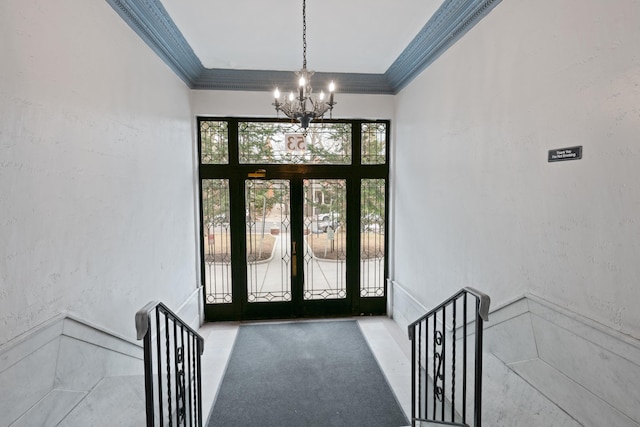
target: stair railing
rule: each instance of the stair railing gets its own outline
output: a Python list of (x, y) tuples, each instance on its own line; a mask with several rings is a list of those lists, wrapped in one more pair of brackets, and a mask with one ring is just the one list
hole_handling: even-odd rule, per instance
[[(466, 287), (408, 326), (409, 338), (412, 343), (412, 426), (431, 425), (430, 423), (445, 425), (481, 427), (483, 321), (487, 321), (490, 302), (489, 296), (472, 288)], [(472, 424), (468, 424), (468, 420), (473, 413)], [(473, 384), (468, 384), (468, 378), (473, 378)]]
[(138, 341), (143, 339), (147, 427), (160, 426), (202, 426), (201, 367), (201, 356), (204, 350), (204, 339), (161, 302), (151, 302), (136, 313), (135, 318)]

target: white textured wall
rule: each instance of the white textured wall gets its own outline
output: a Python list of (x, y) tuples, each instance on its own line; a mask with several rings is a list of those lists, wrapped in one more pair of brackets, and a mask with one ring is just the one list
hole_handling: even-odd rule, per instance
[(54, 2), (31, 0), (7, 0), (0, 2), (0, 180), (0, 344), (62, 312), (69, 311), (90, 322), (129, 337), (135, 337), (134, 313), (151, 299), (160, 299), (176, 309), (196, 288), (196, 251), (194, 217), (194, 173), (189, 90), (181, 80), (146, 46), (105, 1), (59, 0)]
[[(523, 0), (502, 2), (491, 13), (397, 96), (394, 180), (395, 237), (392, 248), (395, 260), (391, 276), (406, 288), (424, 305), (430, 308), (461, 287), (469, 284), (489, 293), (495, 307), (528, 291), (608, 326), (640, 339), (640, 218), (640, 2), (636, 0), (605, 2), (598, 0)], [(583, 145), (583, 160), (558, 163), (547, 163), (549, 149)]]

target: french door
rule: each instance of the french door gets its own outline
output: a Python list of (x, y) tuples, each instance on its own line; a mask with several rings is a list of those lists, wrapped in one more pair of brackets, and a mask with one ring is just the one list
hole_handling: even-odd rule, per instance
[[(202, 242), (201, 251), (206, 319), (214, 320), (302, 317), (384, 313), (386, 308), (386, 237), (388, 122), (370, 121), (326, 121), (304, 133), (289, 121), (198, 118), (199, 128)], [(286, 142), (293, 139), (293, 150)]]
[[(347, 288), (347, 238), (346, 179), (308, 179), (294, 175), (287, 179), (245, 180), (245, 204), (248, 208), (245, 239), (247, 243), (245, 251), (246, 287), (246, 314), (250, 317), (260, 317), (270, 312), (275, 316), (301, 316), (347, 314), (351, 312), (350, 293)], [(327, 212), (318, 212), (319, 200), (312, 197), (329, 194), (333, 199)]]

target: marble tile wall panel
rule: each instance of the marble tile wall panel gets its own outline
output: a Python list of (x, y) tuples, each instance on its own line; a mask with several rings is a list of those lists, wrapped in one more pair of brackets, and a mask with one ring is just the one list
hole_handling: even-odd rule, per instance
[(52, 390), (40, 401), (35, 405), (14, 423), (9, 427), (56, 426), (87, 394), (86, 392), (80, 392), (60, 390)]
[(60, 342), (60, 355), (57, 366), (55, 388), (80, 391), (86, 391), (91, 389), (103, 378), (107, 376), (117, 376), (142, 374), (144, 368), (143, 361), (135, 357), (112, 351), (108, 349), (62, 335)]
[(53, 339), (0, 373), (0, 413), (0, 425), (10, 425), (41, 399), (53, 388), (55, 371), (58, 355), (59, 339)]
[(412, 358), (411, 357), (411, 342), (409, 339), (407, 330), (399, 328), (398, 324), (391, 319), (387, 318), (382, 322), (389, 332), (394, 341), (399, 347), (408, 359)]
[(0, 373), (8, 369), (21, 360), (55, 339), (62, 333), (64, 316), (57, 316), (39, 327), (20, 336), (0, 346)]
[(531, 314), (534, 327), (539, 354), (541, 359), (602, 399), (633, 420), (640, 421), (640, 367), (634, 363), (612, 352), (608, 349), (592, 342), (538, 316)]
[(498, 307), (491, 307), (490, 310), (489, 321), (485, 323), (485, 328), (493, 326), (509, 320), (515, 317), (517, 317), (525, 313), (529, 312), (528, 298), (523, 296)]
[(178, 316), (193, 329), (197, 331), (202, 323), (201, 313), (204, 313), (200, 309), (203, 299), (203, 291), (204, 287), (201, 286), (191, 294), (191, 295), (179, 309), (175, 311)]
[(396, 282), (392, 281), (393, 305), (393, 318), (400, 327), (401, 329), (406, 330), (408, 325), (428, 312), (428, 310), (420, 304), (409, 294), (405, 291), (403, 287)]
[(509, 363), (536, 358), (538, 357), (534, 333), (529, 313), (525, 313), (511, 318), (508, 320), (494, 325), (487, 323), (484, 330), (484, 349), (491, 352), (504, 362)]
[(614, 426), (619, 427), (640, 427), (638, 423), (632, 420), (598, 397), (540, 359), (535, 359), (510, 365), (512, 369), (528, 382), (586, 427)]
[(65, 403), (76, 398), (92, 388), (105, 376), (137, 375), (143, 372), (143, 352), (142, 345), (74, 318), (60, 315), (0, 347), (0, 426), (7, 426), (17, 422), (27, 425), (56, 425), (51, 420), (57, 417), (65, 411)]
[[(599, 407), (598, 414), (610, 414), (608, 425), (619, 425), (623, 426), (640, 424), (640, 367), (640, 342), (562, 309), (535, 296), (527, 294), (492, 311), (484, 330), (485, 370), (487, 370), (487, 357), (508, 363), (501, 368), (495, 366), (493, 372), (485, 372), (485, 376), (494, 376), (503, 369), (509, 369), (531, 380), (529, 384), (525, 381), (517, 387), (532, 388), (528, 393), (519, 388), (517, 396), (535, 392), (548, 396), (564, 409), (580, 420), (580, 415), (572, 412), (579, 409), (575, 400), (565, 400), (556, 393), (572, 394), (583, 397), (583, 404), (589, 393), (597, 400), (584, 414), (590, 414)], [(404, 292), (400, 286), (394, 283), (394, 320), (402, 327), (411, 315), (417, 317), (422, 309), (412, 297)], [(501, 412), (505, 415), (496, 425), (512, 425), (511, 415), (520, 414), (529, 405), (520, 398), (511, 399), (512, 395), (504, 396), (500, 393), (512, 393), (513, 390), (487, 392), (485, 386), (485, 399), (491, 399), (488, 394), (495, 392), (504, 405), (525, 405), (521, 408), (508, 408)], [(531, 426), (565, 425), (565, 421), (533, 420)], [(548, 374), (548, 369), (556, 369), (563, 377), (552, 384), (553, 380)], [(583, 421), (590, 418), (597, 421), (608, 417), (585, 415)], [(508, 376), (503, 372), (502, 376), (507, 380)], [(576, 387), (570, 388), (572, 382)]]
[(528, 296), (529, 306), (531, 313), (575, 334), (590, 342), (598, 345), (640, 366), (640, 341), (606, 327), (598, 323), (577, 315), (569, 311), (553, 305), (534, 296)]
[(483, 399), (482, 422), (485, 426), (533, 427), (580, 427), (579, 423), (505, 365), (502, 361), (486, 352), (484, 359)]
[(145, 426), (145, 415), (144, 376), (128, 376), (126, 377), (112, 377), (103, 379), (96, 386), (57, 427), (75, 427), (82, 426), (101, 427), (124, 426)]
[(68, 317), (64, 319), (62, 334), (68, 337), (88, 343), (120, 353), (141, 359), (143, 359), (143, 351), (142, 342), (132, 341), (118, 335), (114, 333), (92, 325), (72, 317)]

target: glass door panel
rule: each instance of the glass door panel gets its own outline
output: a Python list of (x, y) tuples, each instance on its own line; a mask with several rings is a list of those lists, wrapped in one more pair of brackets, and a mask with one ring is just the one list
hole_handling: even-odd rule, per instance
[(230, 214), (229, 207), (229, 181), (225, 179), (203, 179), (202, 184), (202, 192), (203, 238), (205, 298), (208, 304), (228, 304), (232, 303), (231, 240), (229, 225)]
[(360, 208), (361, 212), (360, 225), (361, 229), (360, 236), (360, 297), (385, 297), (385, 210), (385, 179), (362, 179), (361, 184), (361, 195)]
[(305, 179), (303, 183), (303, 224), (304, 232), (303, 265), (304, 273), (303, 300), (345, 299), (346, 297), (346, 188), (346, 179)]
[(286, 180), (246, 180), (245, 185), (246, 263), (247, 285), (247, 303), (270, 302), (286, 302), (292, 300), (291, 278), (292, 266), (291, 246), (290, 189), (290, 182)]

